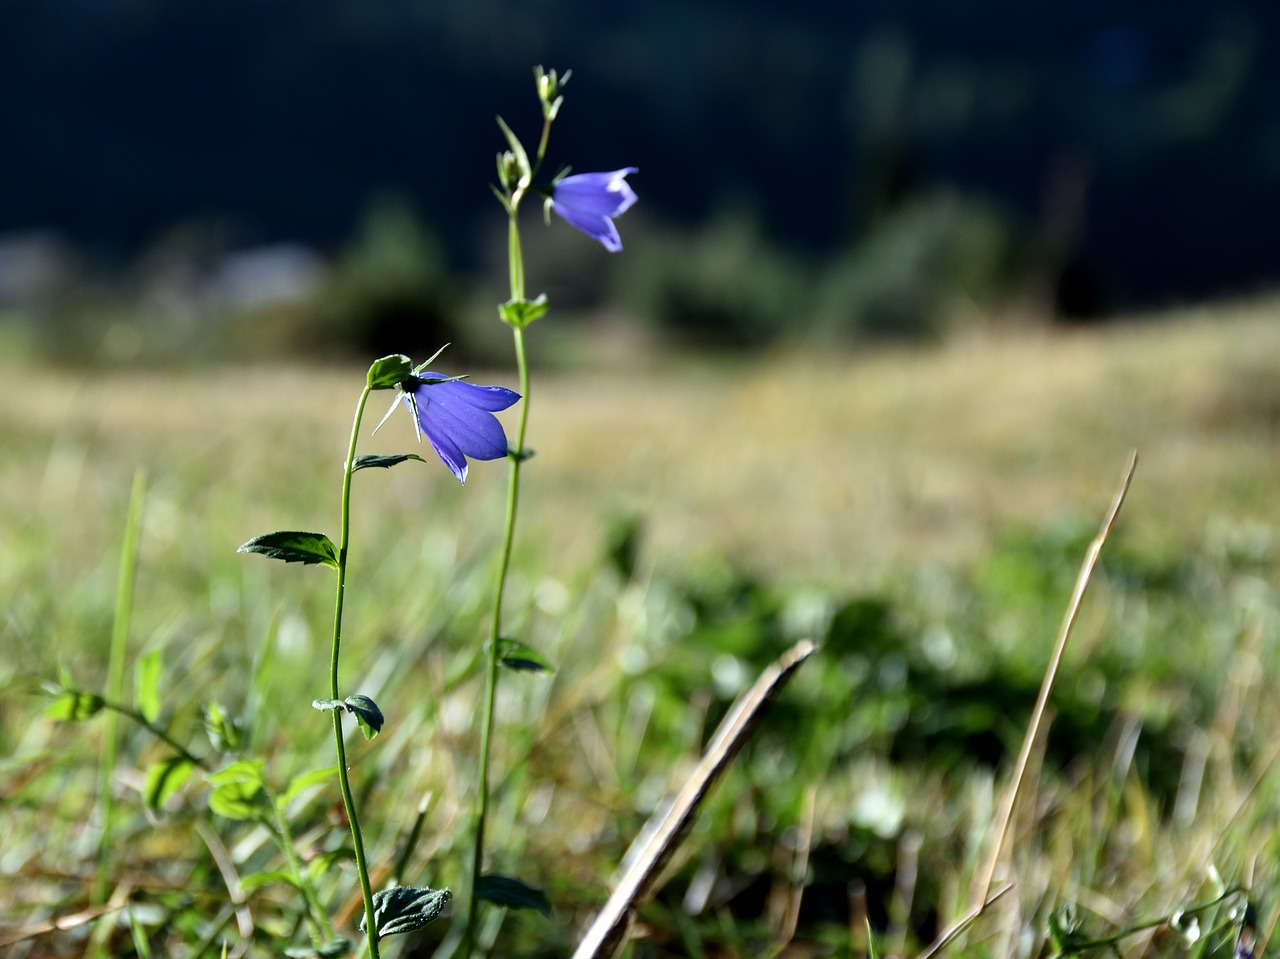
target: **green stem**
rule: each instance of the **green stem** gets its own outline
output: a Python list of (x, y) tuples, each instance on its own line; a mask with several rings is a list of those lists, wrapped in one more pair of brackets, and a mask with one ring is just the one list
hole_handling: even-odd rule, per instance
[(188, 762), (206, 771), (211, 771), (211, 767), (208, 761), (193, 754), (165, 730), (149, 721), (138, 711), (121, 703), (108, 699), (104, 699), (101, 704), (104, 710), (124, 716), (138, 725), (173, 749)]
[[(366, 385), (359, 399), (354, 416), (347, 457), (344, 466), (341, 509), (341, 524), (330, 673), (331, 699), (340, 699), (338, 670), (347, 565), (350, 523), (350, 493), (359, 428), (364, 409), (372, 388)], [(380, 959), (371, 885), (363, 841), (350, 785), (341, 717), (343, 710), (335, 709), (333, 713), (333, 724), (340, 788), (351, 831), (353, 846), (363, 897), (368, 948), (371, 959)]]
[[(474, 839), (470, 884), (464, 933), (463, 956), (470, 957), (474, 948), (478, 899), (476, 893), (483, 866), (489, 795), (490, 765), (499, 666), (502, 614), (506, 585), (512, 557), (519, 493), (521, 466), (526, 457), (525, 446), (530, 398), (530, 382), (523, 328), (513, 326), (513, 336), (522, 400), (514, 444), (509, 454), (510, 466), (504, 530), (496, 577), (487, 651), (486, 678), (481, 714), (480, 751), (477, 792), (473, 825)], [(509, 248), (511, 294), (512, 300), (522, 300), (525, 295), (522, 252), (517, 219), (519, 204), (513, 203), (510, 215)]]
[(1054, 959), (1082, 953), (1106, 946), (1112, 946), (1133, 935), (1150, 929), (1168, 925), (1178, 916), (1191, 916), (1206, 911), (1219, 905), (1231, 897), (1248, 892), (1246, 887), (1236, 886), (1226, 890), (1214, 899), (1179, 910), (1157, 918), (1138, 923), (1103, 937), (1074, 942), (1055, 955)]
[(274, 814), (274, 820), (280, 845), (296, 883), (308, 905), (309, 919), (315, 934), (315, 942), (320, 943), (334, 940), (334, 931), (328, 916), (321, 905), (313, 885), (303, 869), (297, 857), (295, 841), (277, 797), (268, 790), (268, 798)]

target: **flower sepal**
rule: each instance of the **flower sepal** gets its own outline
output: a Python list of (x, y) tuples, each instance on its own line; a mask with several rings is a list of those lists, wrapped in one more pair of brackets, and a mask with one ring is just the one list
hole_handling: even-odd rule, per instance
[(561, 89), (567, 84), (572, 74), (572, 70), (566, 70), (562, 76), (558, 76), (555, 70), (544, 71), (539, 65), (534, 71), (535, 79), (538, 93), (542, 106), (544, 117), (547, 121), (554, 121), (563, 103), (563, 97), (560, 93)]
[(526, 299), (513, 299), (499, 305), (499, 315), (503, 322), (514, 328), (523, 329), (546, 314), (548, 307), (547, 297), (545, 293), (531, 301)]
[(521, 142), (500, 115), (496, 120), (509, 144), (509, 152), (499, 155), (499, 171), (504, 187), (509, 195), (526, 192), (532, 182), (533, 172), (527, 153)]
[(396, 354), (383, 357), (374, 361), (367, 374), (367, 386), (372, 390), (394, 389), (410, 377), (412, 369), (412, 362), (409, 357), (402, 354)]

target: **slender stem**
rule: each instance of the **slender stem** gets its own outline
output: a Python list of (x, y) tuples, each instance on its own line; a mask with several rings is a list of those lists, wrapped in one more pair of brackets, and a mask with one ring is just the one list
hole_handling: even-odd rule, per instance
[(509, 272), (511, 295), (512, 301), (519, 301), (525, 298), (524, 268), (521, 242), (518, 223), (518, 207), (522, 194), (518, 192), (513, 197), (511, 211), (509, 215)]
[[(499, 666), (502, 614), (506, 583), (510, 568), (519, 495), (521, 466), (526, 457), (525, 446), (530, 398), (530, 381), (523, 329), (517, 326), (512, 329), (522, 399), (514, 444), (509, 455), (510, 467), (503, 537), (496, 576), (488, 643), (484, 697), (481, 712), (480, 751), (477, 791), (473, 823), (474, 839), (470, 886), (464, 934), (463, 956), (470, 956), (474, 949), (478, 900), (476, 890), (482, 873), (489, 797), (490, 764)], [(510, 216), (509, 247), (511, 294), (513, 300), (522, 300), (525, 296), (523, 262), (517, 218), (518, 206), (513, 204)]]
[(533, 172), (536, 173), (540, 167), (545, 155), (552, 123), (552, 117), (545, 117), (540, 139), (535, 159), (533, 165)]
[[(359, 399), (354, 416), (347, 457), (344, 466), (341, 509), (341, 522), (330, 673), (331, 699), (340, 699), (338, 669), (348, 552), (350, 521), (350, 493), (359, 428), (363, 413), (371, 388), (366, 385)], [(363, 897), (368, 948), (371, 959), (380, 959), (371, 885), (363, 842), (350, 785), (341, 717), (343, 710), (335, 709), (333, 713), (333, 724), (340, 788), (351, 831), (354, 851)]]
[(293, 835), (277, 797), (268, 790), (268, 796), (274, 816), (278, 842), (285, 856), (294, 879), (308, 905), (309, 919), (314, 931), (316, 942), (326, 942), (334, 939), (334, 931), (329, 918), (320, 903), (313, 884), (302, 868), (298, 859)]
[(175, 739), (165, 730), (149, 721), (138, 711), (119, 702), (113, 700), (105, 699), (103, 703), (103, 709), (116, 713), (129, 719), (172, 748), (184, 759), (194, 765), (207, 771), (211, 769), (209, 762), (205, 759), (194, 755), (188, 749)]

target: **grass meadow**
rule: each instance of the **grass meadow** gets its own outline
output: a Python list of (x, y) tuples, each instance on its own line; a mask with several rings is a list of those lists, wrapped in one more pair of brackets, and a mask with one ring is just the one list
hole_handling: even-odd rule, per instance
[[(691, 769), (714, 724), (761, 669), (803, 636), (819, 643), (708, 800), (632, 930), (630, 957), (916, 956), (967, 908), (989, 859), (998, 807), (1081, 562), (1135, 448), (1138, 471), (1079, 614), (996, 877), (1012, 884), (945, 952), (969, 956), (1242, 956), (1256, 927), (1259, 956), (1277, 915), (1280, 723), (1280, 330), (1274, 301), (1257, 301), (1081, 329), (971, 333), (928, 348), (871, 347), (725, 358), (645, 352), (592, 369), (564, 369), (534, 350), (529, 446), (508, 607), (518, 637), (547, 654), (553, 673), (503, 673), (491, 847), (496, 867), (545, 891), (551, 909), (489, 913), (493, 956), (566, 956), (605, 897), (631, 837)], [(328, 719), (309, 704), (326, 693), (332, 582), (325, 573), (235, 553), (245, 540), (277, 527), (335, 532), (342, 458), (365, 366), (214, 366), (178, 372), (50, 368), (4, 360), (6, 401), (0, 409), (0, 949), (6, 957), (276, 955), (301, 944), (304, 906), (272, 824), (218, 815), (198, 772), (151, 811), (144, 800), (152, 768), (175, 752), (162, 738), (108, 709), (80, 722), (47, 717), (47, 682), (105, 691), (130, 486), (142, 470), (146, 488), (122, 696), (133, 705), (140, 663), (160, 664), (155, 727), (210, 762), (259, 756), (322, 907), (352, 940), (361, 903), (333, 781), (301, 778), (333, 765)], [(506, 479), (501, 464), (476, 464), (464, 489), (431, 460), (356, 474), (344, 661), (345, 684), (378, 700), (389, 724), (372, 742), (352, 733), (348, 754), (376, 879), (449, 887), (464, 877), (483, 643)], [(410, 419), (398, 413), (360, 451), (396, 453), (414, 448)], [(448, 927), (386, 940), (385, 955), (432, 956)], [(109, 808), (99, 784), (113, 742)], [(500, 369), (473, 378), (514, 386)]]

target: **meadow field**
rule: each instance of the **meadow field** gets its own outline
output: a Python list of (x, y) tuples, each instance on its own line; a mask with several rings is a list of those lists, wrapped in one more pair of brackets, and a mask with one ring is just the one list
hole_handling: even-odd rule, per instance
[[(1264, 299), (1082, 328), (970, 332), (929, 347), (869, 346), (730, 357), (641, 350), (593, 368), (534, 362), (527, 463), (507, 608), (519, 638), (548, 656), (551, 673), (503, 673), (492, 851), (497, 867), (544, 891), (550, 908), (491, 913), (485, 930), (494, 956), (566, 956), (601, 903), (631, 837), (690, 770), (718, 718), (768, 663), (801, 637), (819, 643), (708, 801), (633, 930), (630, 957), (916, 956), (969, 905), (990, 853), (997, 809), (1084, 553), (1135, 449), (1139, 467), (1079, 616), (997, 876), (1010, 889), (947, 948), (952, 954), (1023, 957), (1072, 954), (1260, 956), (1277, 911), (1280, 590), (1280, 302)], [(360, 901), (335, 788), (310, 772), (332, 766), (332, 738), (311, 700), (326, 695), (332, 583), (324, 572), (237, 554), (238, 545), (272, 528), (335, 532), (346, 437), (367, 364), (211, 366), (179, 371), (60, 368), (0, 359), (8, 394), (0, 412), (0, 811), (0, 951), (10, 957), (276, 955), (304, 946), (305, 900), (288, 876), (283, 831), (335, 926), (353, 938)], [(505, 487), (503, 464), (476, 464), (461, 487), (423, 446), (425, 462), (356, 474), (344, 657), (347, 684), (381, 703), (389, 725), (374, 741), (353, 734), (349, 754), (377, 879), (456, 887), (464, 875), (482, 652)], [(151, 730), (110, 708), (79, 721), (49, 717), (47, 687), (105, 692), (124, 530), (135, 476), (145, 491), (121, 705), (149, 683), (160, 691)], [(220, 815), (199, 771), (148, 809), (154, 772), (176, 743), (212, 764), (261, 757), (284, 823)], [(410, 419), (399, 412), (359, 447), (364, 454), (417, 451)], [(386, 940), (385, 955), (432, 956), (448, 927)], [(471, 371), (476, 382), (516, 385), (506, 370)], [(103, 804), (103, 755), (113, 802)]]

